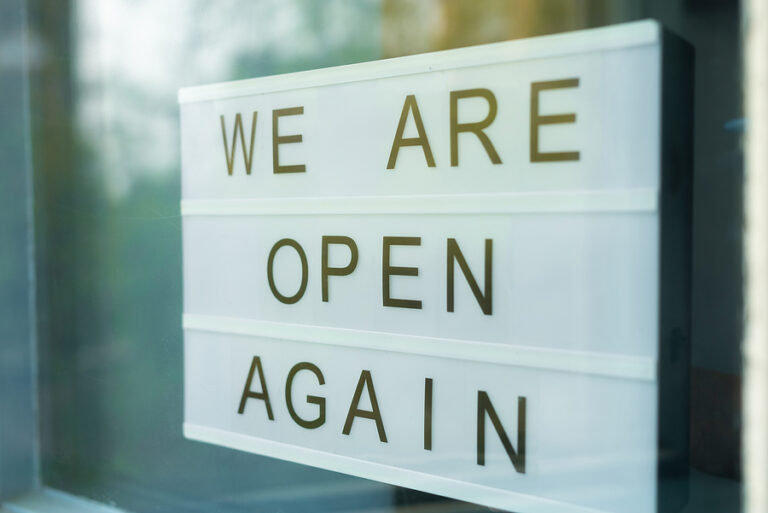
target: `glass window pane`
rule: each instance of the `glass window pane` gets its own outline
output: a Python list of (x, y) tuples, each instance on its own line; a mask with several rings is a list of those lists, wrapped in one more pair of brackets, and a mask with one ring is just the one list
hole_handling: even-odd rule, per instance
[(610, 25), (651, 17), (690, 42), (695, 49), (692, 313), (690, 400), (691, 511), (738, 511), (740, 498), (742, 275), (742, 116), (739, 2), (716, 0), (661, 1), (651, 0), (481, 0), (331, 0), (228, 0), (214, 3), (195, 0), (38, 0), (28, 5), (31, 33), (41, 53), (34, 65), (31, 91), (38, 285), (41, 459), (44, 484), (134, 511), (362, 511), (419, 509), (450, 512), (488, 509), (416, 491), (184, 439), (182, 432), (184, 398), (182, 304), (181, 176), (178, 91), (182, 87), (265, 76)]

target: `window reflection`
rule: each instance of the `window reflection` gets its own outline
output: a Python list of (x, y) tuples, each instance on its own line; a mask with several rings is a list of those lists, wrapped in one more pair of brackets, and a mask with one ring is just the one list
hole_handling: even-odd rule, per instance
[(33, 120), (40, 306), (42, 463), (45, 484), (138, 511), (309, 511), (370, 510), (437, 501), (436, 511), (465, 511), (473, 507), (377, 483), (186, 441), (181, 436), (183, 397), (181, 311), (181, 225), (179, 215), (179, 116), (176, 98), (178, 87), (263, 76), (585, 28), (654, 16), (692, 42), (697, 51), (694, 218), (694, 272), (691, 461), (706, 488), (693, 496), (690, 511), (738, 511), (739, 480), (741, 292), (741, 107), (738, 3), (712, 0), (677, 2), (629, 0), (368, 0), (226, 0), (214, 3), (200, 0), (38, 0), (30, 13), (34, 44)]

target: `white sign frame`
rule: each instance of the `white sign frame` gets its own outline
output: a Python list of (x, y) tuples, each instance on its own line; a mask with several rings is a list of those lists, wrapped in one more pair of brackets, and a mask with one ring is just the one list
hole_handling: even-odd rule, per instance
[[(665, 33), (656, 22), (646, 21), (617, 26), (326, 69), (183, 89), (178, 93), (182, 111), (182, 153), (184, 181), (181, 209), (185, 224), (185, 370), (186, 410), (191, 411), (198, 400), (197, 363), (191, 363), (191, 337), (214, 334), (223, 337), (258, 337), (341, 348), (357, 348), (445, 358), (467, 362), (482, 362), (654, 384), (658, 393), (657, 412), (659, 454), (655, 485), (648, 493), (656, 495), (637, 511), (668, 511), (675, 511), (686, 501), (687, 451), (686, 387), (690, 300), (689, 263), (690, 253), (690, 69), (686, 46)], [(578, 214), (603, 212), (635, 214), (658, 213), (658, 259), (654, 264), (658, 282), (658, 352), (653, 356), (515, 345), (505, 346), (485, 341), (389, 332), (265, 319), (249, 319), (188, 311), (192, 286), (201, 275), (190, 261), (191, 219), (231, 219), (252, 216), (340, 216), (449, 214), (453, 215), (502, 214)], [(294, 90), (306, 90), (452, 70), (615, 51), (651, 46), (658, 57), (658, 104), (646, 106), (658, 110), (658, 122), (651, 146), (658, 150), (658, 185), (631, 189), (530, 191), (471, 194), (442, 194), (319, 196), (234, 197), (226, 191), (218, 197), (199, 197), (200, 186), (188, 186), (189, 169), (200, 170), (191, 157), (190, 148), (201, 143), (195, 127), (185, 116), (189, 106)], [(184, 435), (188, 438), (389, 483), (498, 508), (527, 512), (573, 512), (604, 511), (595, 507), (453, 479), (378, 462), (272, 440), (191, 421), (185, 416)]]

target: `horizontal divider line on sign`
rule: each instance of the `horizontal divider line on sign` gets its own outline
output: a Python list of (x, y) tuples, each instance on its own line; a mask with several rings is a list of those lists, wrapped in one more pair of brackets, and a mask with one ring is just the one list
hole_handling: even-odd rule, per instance
[(656, 360), (647, 357), (513, 345), (362, 330), (286, 323), (184, 313), (182, 326), (186, 330), (269, 338), (314, 344), (319, 344), (412, 354), (549, 370), (646, 381), (656, 381)]
[(352, 457), (300, 446), (192, 423), (186, 421), (183, 426), (183, 434), (186, 439), (199, 441), (266, 456), (343, 473), (390, 484), (412, 488), (439, 495), (452, 497), (505, 510), (534, 511), (538, 513), (605, 513), (602, 511), (513, 491), (508, 491), (463, 481), (448, 478)]
[(655, 212), (658, 208), (658, 192), (649, 188), (624, 190), (562, 192), (530, 192), (522, 193), (377, 196), (236, 199), (208, 200), (181, 200), (181, 212), (183, 216), (225, 216), (286, 215), (435, 214), (495, 214), (546, 213)]

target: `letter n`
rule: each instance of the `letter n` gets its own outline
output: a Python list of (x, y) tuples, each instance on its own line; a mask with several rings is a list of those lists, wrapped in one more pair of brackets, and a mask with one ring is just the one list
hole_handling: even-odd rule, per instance
[(526, 397), (518, 397), (517, 452), (513, 447), (488, 396), (485, 391), (478, 391), (477, 426), (477, 465), (485, 466), (485, 416), (488, 415), (494, 428), (498, 435), (504, 448), (516, 471), (521, 474), (525, 474), (526, 438)]
[(485, 315), (492, 315), (492, 306), (493, 302), (492, 287), (493, 280), (492, 275), (493, 260), (492, 259), (492, 239), (485, 239), (485, 258), (484, 293), (480, 291), (479, 287), (455, 239), (449, 238), (447, 241), (447, 248), (446, 252), (447, 258), (446, 266), (447, 274), (446, 279), (447, 289), (446, 293), (447, 301), (447, 312), (454, 312), (454, 260), (457, 262), (469, 285), (472, 292)]

